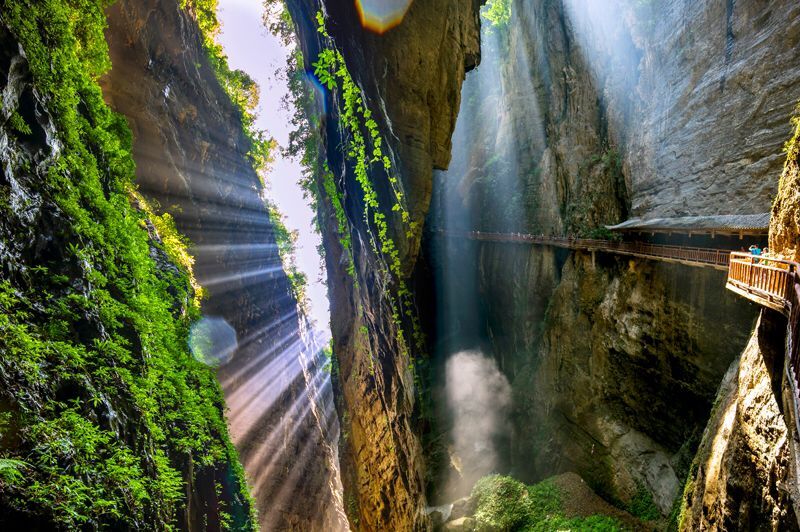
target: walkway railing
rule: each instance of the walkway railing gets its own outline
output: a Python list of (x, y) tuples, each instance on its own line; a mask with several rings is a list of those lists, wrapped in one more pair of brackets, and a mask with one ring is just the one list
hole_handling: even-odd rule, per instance
[(792, 293), (796, 282), (797, 270), (797, 264), (793, 262), (768, 258), (764, 256), (755, 256), (751, 254), (735, 252), (731, 254), (727, 286), (731, 290), (758, 303), (783, 313), (788, 317), (792, 309), (793, 298)]
[(528, 243), (580, 250), (609, 252), (618, 254), (683, 263), (694, 266), (708, 266), (727, 270), (731, 251), (722, 249), (661, 245), (638, 242), (624, 242), (596, 239), (588, 239), (516, 233), (483, 232), (479, 231), (467, 232), (443, 230), (434, 231), (448, 237), (458, 237), (484, 241)]
[(727, 288), (759, 304), (781, 312), (788, 318), (786, 341), (786, 353), (787, 357), (786, 372), (792, 391), (795, 422), (800, 433), (800, 379), (800, 305), (800, 265), (795, 262), (742, 253), (731, 253), (730, 265), (727, 284)]

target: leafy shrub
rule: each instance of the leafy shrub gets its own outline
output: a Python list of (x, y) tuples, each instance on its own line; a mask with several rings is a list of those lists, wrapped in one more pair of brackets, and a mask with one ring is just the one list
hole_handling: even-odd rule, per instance
[(489, 0), (481, 10), (481, 16), (489, 22), (492, 28), (501, 29), (507, 28), (511, 17), (511, 5), (513, 0)]
[[(520, 530), (531, 522), (534, 512), (533, 503), (529, 495), (528, 488), (522, 483), (510, 477), (498, 475), (492, 475), (483, 478), (477, 482), (471, 494), (477, 499), (477, 508), (475, 517), (480, 523), (503, 530)], [(541, 509), (552, 508), (552, 512), (556, 512), (560, 506), (557, 497), (549, 497), (545, 494), (538, 502)]]
[(545, 480), (533, 486), (528, 486), (509, 476), (491, 475), (479, 480), (473, 489), (471, 496), (476, 499), (477, 509), (474, 516), (481, 529), (511, 531), (522, 531), (549, 532), (553, 530), (561, 530), (593, 532), (614, 532), (623, 530), (622, 525), (615, 519), (607, 516), (595, 515), (585, 518), (566, 518), (563, 513), (562, 494), (552, 480)]
[(656, 520), (661, 518), (661, 512), (655, 504), (652, 495), (643, 483), (638, 483), (636, 491), (627, 508), (628, 512), (634, 516), (646, 521)]

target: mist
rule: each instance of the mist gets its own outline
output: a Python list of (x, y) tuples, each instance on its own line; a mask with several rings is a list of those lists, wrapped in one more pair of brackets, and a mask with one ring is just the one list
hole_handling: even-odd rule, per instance
[(448, 448), (452, 467), (444, 492), (453, 499), (468, 494), (477, 480), (496, 470), (500, 464), (497, 443), (510, 429), (508, 415), (511, 402), (511, 386), (499, 369), (495, 360), (476, 350), (458, 352), (450, 357), (446, 364), (446, 397), (448, 410), (452, 416), (451, 444)]

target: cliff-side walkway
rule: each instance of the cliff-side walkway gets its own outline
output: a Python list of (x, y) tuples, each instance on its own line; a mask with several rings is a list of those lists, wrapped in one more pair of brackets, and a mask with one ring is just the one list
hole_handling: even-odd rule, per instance
[(434, 230), (434, 234), (446, 237), (457, 238), (465, 238), (484, 241), (543, 245), (590, 252), (604, 252), (702, 267), (708, 267), (728, 271), (730, 250), (720, 249), (653, 244), (641, 242), (630, 242), (528, 234), (522, 233), (509, 233), (470, 231)]

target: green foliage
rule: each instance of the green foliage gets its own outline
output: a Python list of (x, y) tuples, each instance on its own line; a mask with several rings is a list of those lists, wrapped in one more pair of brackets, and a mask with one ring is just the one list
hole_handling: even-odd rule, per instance
[(667, 530), (671, 531), (684, 530), (684, 522), (687, 516), (686, 514), (690, 502), (694, 494), (694, 483), (697, 472), (697, 464), (693, 463), (689, 470), (682, 492), (679, 495), (673, 505), (672, 511), (669, 517)]
[(267, 206), (271, 222), (272, 222), (273, 232), (281, 259), (293, 294), (298, 304), (304, 310), (308, 311), (308, 301), (306, 293), (307, 281), (306, 275), (298, 269), (296, 262), (296, 243), (299, 235), (297, 231), (291, 231), (285, 226), (284, 216), (273, 202), (267, 199), (265, 202)]
[(334, 182), (334, 177), (326, 162), (322, 174), (322, 181), (324, 189), (330, 201), (333, 208), (336, 220), (340, 243), (343, 249), (347, 262), (347, 270), (349, 275), (355, 279), (355, 270), (353, 258), (352, 242), (347, 217), (344, 209), (343, 198)]
[(621, 531), (624, 527), (616, 520), (607, 516), (596, 515), (585, 518), (568, 518), (564, 516), (562, 499), (563, 495), (552, 480), (546, 480), (532, 486), (528, 486), (508, 476), (490, 475), (479, 480), (473, 489), (471, 496), (476, 499), (477, 509), (474, 516), (479, 524), (479, 529), (548, 532), (554, 530), (589, 531)]
[(339, 118), (342, 127), (347, 136), (344, 150), (363, 195), (364, 217), (373, 251), (383, 261), (385, 268), (382, 274), (396, 283), (396, 297), (387, 292), (386, 296), (392, 308), (392, 317), (398, 331), (397, 340), (399, 350), (409, 358), (408, 370), (417, 378), (414, 361), (408, 350), (402, 321), (404, 315), (412, 327), (412, 337), (418, 350), (424, 349), (424, 337), (415, 312), (411, 294), (403, 277), (399, 251), (389, 232), (389, 222), (378, 197), (378, 193), (370, 179), (371, 171), (386, 174), (389, 187), (392, 192), (392, 202), (388, 210), (397, 214), (404, 225), (407, 237), (411, 238), (417, 227), (406, 208), (400, 181), (394, 174), (395, 170), (389, 156), (383, 152), (384, 140), (360, 89), (352, 77), (341, 53), (334, 46), (326, 29), (323, 12), (317, 12), (318, 31), (329, 46), (321, 51), (313, 64), (315, 77), (329, 90), (338, 92), (341, 103)]
[(15, 110), (11, 115), (9, 119), (10, 124), (13, 129), (19, 133), (26, 135), (31, 135), (32, 131), (31, 127), (27, 124), (20, 114)]
[(784, 166), (784, 175), (786, 174), (786, 170), (791, 166), (796, 166), (798, 158), (800, 154), (800, 104), (799, 102), (795, 109), (794, 115), (791, 119), (791, 123), (794, 128), (792, 136), (784, 145), (784, 153), (786, 153), (786, 158)]
[(596, 154), (586, 160), (579, 168), (580, 180), (584, 183), (580, 192), (566, 207), (568, 232), (583, 238), (591, 238), (615, 240), (619, 238), (616, 234), (606, 230), (603, 224), (618, 222), (620, 215), (624, 216), (628, 204), (626, 186), (622, 169), (622, 159), (617, 149), (609, 148), (601, 153)]
[(535, 501), (528, 489), (524, 484), (510, 477), (498, 475), (492, 475), (483, 478), (477, 482), (472, 491), (472, 497), (477, 498), (477, 508), (475, 517), (480, 523), (503, 530), (520, 530), (533, 522), (533, 516), (548, 516), (556, 514), (561, 506), (557, 491), (552, 484), (542, 483), (539, 488), (538, 497)]
[(222, 47), (217, 40), (220, 30), (220, 24), (217, 16), (218, 0), (180, 0), (181, 7), (193, 15), (203, 36), (203, 43), (210, 65), (221, 85), (232, 102), (240, 112), (244, 132), (249, 141), (250, 147), (248, 155), (255, 169), (261, 174), (267, 174), (274, 160), (273, 153), (278, 144), (265, 131), (255, 128), (256, 112), (259, 100), (259, 89), (257, 84), (245, 71), (231, 69)]
[[(13, 483), (3, 494), (6, 507), (43, 516), (58, 529), (120, 528), (169, 530), (175, 528), (189, 477), (184, 465), (192, 460), (195, 474), (230, 467), (235, 492), (219, 509), (236, 513), (237, 526), (252, 528), (252, 520), (240, 511), (249, 504), (246, 483), (224, 421), (222, 394), (213, 372), (193, 359), (187, 349), (188, 328), (197, 313), (185, 244), (170, 220), (132, 207), (134, 165), (130, 153), (131, 136), (124, 119), (107, 108), (96, 79), (111, 65), (104, 36), (106, 0), (1, 0), (0, 16), (24, 49), (38, 95), (43, 94), (63, 147), (44, 174), (30, 177), (46, 206), (60, 217), (56, 241), (60, 254), (41, 263), (25, 265), (24, 274), (0, 281), (0, 398), (11, 407), (4, 424), (15, 427), (17, 442), (2, 467), (2, 478)], [(158, 269), (150, 251), (165, 254), (177, 263), (178, 269)], [(132, 431), (121, 436), (117, 423), (125, 422)], [(148, 215), (161, 238), (148, 233)], [(15, 214), (5, 205), (3, 215), (12, 220)], [(22, 161), (14, 173), (26, 176)], [(15, 473), (24, 469), (24, 481)]]
[(491, 28), (502, 30), (507, 28), (511, 18), (512, 0), (488, 0), (481, 10), (481, 16), (490, 23)]
[(28, 464), (23, 461), (14, 459), (0, 458), (0, 486), (4, 483), (13, 485), (18, 483), (23, 480), (23, 475), (22, 470), (29, 468)]
[[(222, 47), (217, 40), (220, 29), (220, 24), (217, 16), (218, 0), (181, 0), (181, 6), (192, 14), (197, 22), (203, 36), (203, 44), (210, 63), (221, 85), (232, 102), (240, 112), (243, 129), (250, 145), (248, 155), (251, 163), (261, 179), (263, 187), (267, 188), (266, 178), (274, 161), (274, 152), (277, 147), (277, 141), (269, 136), (266, 132), (255, 127), (256, 116), (255, 112), (259, 102), (259, 86), (245, 71), (231, 69)], [(277, 245), (292, 292), (301, 308), (308, 312), (307, 287), (307, 276), (298, 269), (296, 262), (296, 248), (297, 234), (286, 228), (283, 215), (273, 201), (266, 200), (266, 206), (272, 223)], [(283, 25), (273, 27), (274, 31), (286, 31), (287, 13), (281, 19)], [(273, 8), (278, 3), (267, 0), (264, 6)]]
[(661, 518), (661, 512), (655, 504), (652, 495), (645, 485), (639, 482), (635, 493), (627, 507), (627, 511), (634, 516), (646, 521), (656, 520)]
[(581, 237), (585, 238), (602, 240), (617, 241), (621, 241), (621, 235), (604, 227), (595, 227), (597, 228), (587, 229), (581, 230), (579, 233)]
[(336, 360), (333, 354), (333, 340), (331, 339), (327, 345), (323, 347), (321, 352), (324, 362), (322, 370), (330, 374), (335, 373), (336, 365)]

